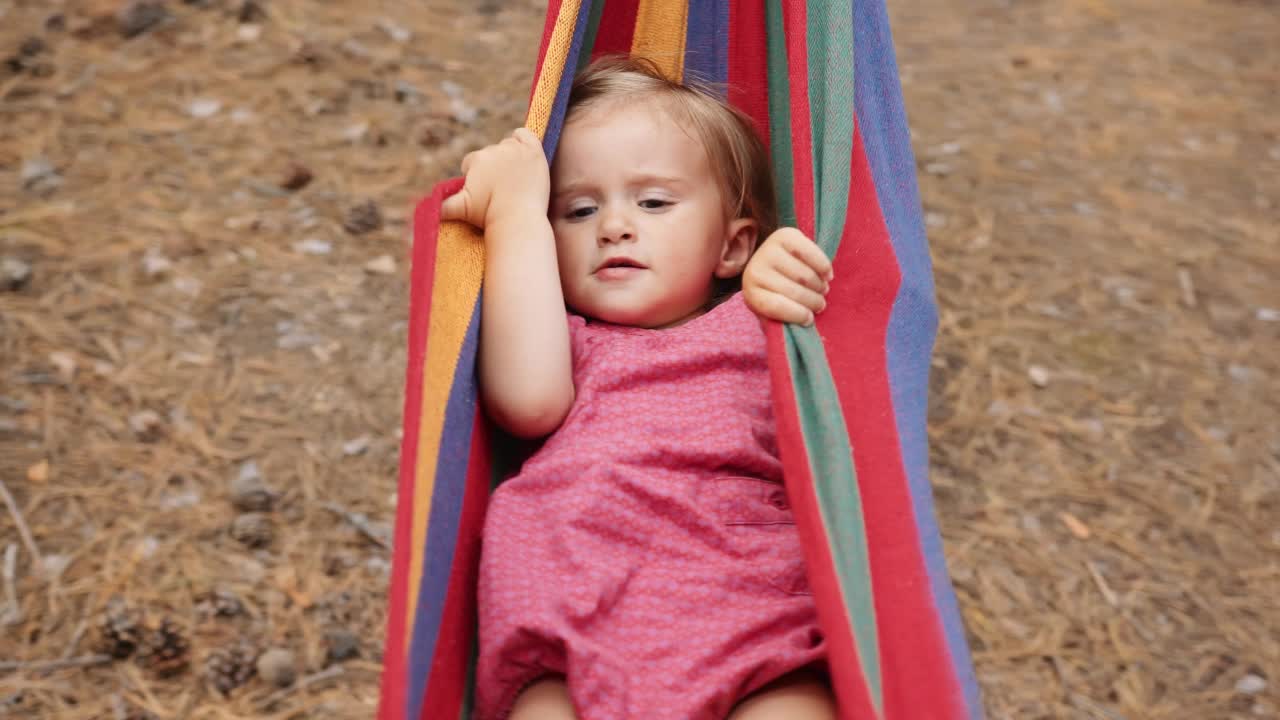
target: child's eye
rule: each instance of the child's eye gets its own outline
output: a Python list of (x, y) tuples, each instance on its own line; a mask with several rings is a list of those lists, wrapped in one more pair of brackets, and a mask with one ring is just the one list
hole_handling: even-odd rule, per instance
[(639, 202), (640, 206), (646, 209), (658, 209), (672, 204), (671, 202), (659, 199), (646, 199)]
[(595, 211), (595, 207), (590, 206), (574, 208), (567, 211), (566, 216), (569, 219), (582, 219), (590, 216)]

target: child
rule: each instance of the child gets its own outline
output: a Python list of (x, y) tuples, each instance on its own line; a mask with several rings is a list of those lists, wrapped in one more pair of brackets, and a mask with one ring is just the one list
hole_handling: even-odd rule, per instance
[(779, 229), (766, 151), (745, 117), (708, 92), (669, 82), (642, 61), (611, 59), (594, 63), (575, 80), (557, 155), (549, 170), (539, 141), (528, 129), (464, 158), (465, 188), (443, 204), (442, 218), (467, 220), (485, 229), (486, 259), (479, 356), (482, 401), (492, 419), (515, 436), (547, 439), (520, 471), (494, 491), (485, 518), (480, 569), (476, 717), (482, 720), (552, 720), (835, 718), (835, 705), (825, 672), (825, 647), (807, 585), (798, 534), (786, 502), (774, 432), (763, 328), (756, 316), (808, 324), (823, 309), (832, 267), (819, 248), (795, 229)]

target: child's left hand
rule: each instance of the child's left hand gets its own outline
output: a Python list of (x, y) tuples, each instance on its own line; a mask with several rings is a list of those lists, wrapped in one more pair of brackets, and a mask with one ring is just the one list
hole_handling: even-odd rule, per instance
[(817, 244), (795, 228), (781, 228), (770, 235), (752, 257), (743, 274), (743, 291), (745, 303), (758, 315), (764, 318), (807, 326), (813, 323), (815, 314), (826, 308), (825, 295), (834, 276), (831, 263)]

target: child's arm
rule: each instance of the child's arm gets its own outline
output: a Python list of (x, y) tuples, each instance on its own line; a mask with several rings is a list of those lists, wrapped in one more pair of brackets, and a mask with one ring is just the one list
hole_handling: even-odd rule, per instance
[(566, 416), (574, 398), (568, 325), (559, 278), (554, 237), (548, 218), (549, 172), (540, 140), (524, 127), (503, 141), (468, 155), (461, 165), (467, 181), (461, 192), (443, 201), (441, 219), (469, 221), (485, 230), (486, 253), (479, 351), (479, 364), (482, 398), (490, 417), (507, 431), (521, 437), (541, 437), (555, 430)]
[(809, 325), (813, 323), (814, 315), (826, 308), (825, 296), (833, 276), (832, 265), (818, 245), (795, 228), (781, 228), (770, 235), (749, 261), (743, 275), (743, 292), (745, 303), (759, 316), (781, 322)]

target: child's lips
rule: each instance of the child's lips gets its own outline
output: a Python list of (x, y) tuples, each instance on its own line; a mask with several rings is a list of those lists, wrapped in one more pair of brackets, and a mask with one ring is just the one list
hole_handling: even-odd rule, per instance
[(642, 263), (626, 257), (609, 258), (597, 268), (594, 274), (601, 280), (620, 280), (628, 278), (642, 270), (646, 269)]
[(624, 280), (645, 269), (639, 266), (621, 265), (614, 265), (602, 267), (595, 272), (596, 277), (602, 280), (609, 281)]

